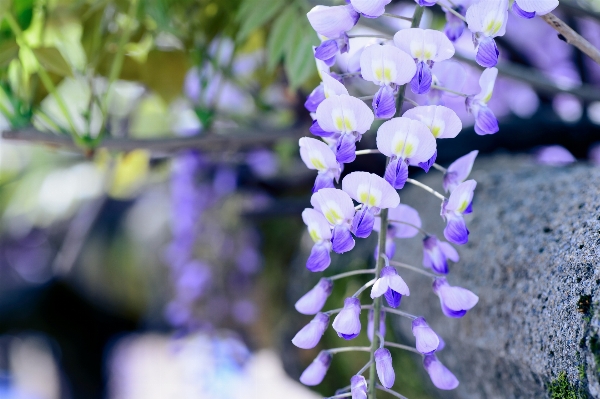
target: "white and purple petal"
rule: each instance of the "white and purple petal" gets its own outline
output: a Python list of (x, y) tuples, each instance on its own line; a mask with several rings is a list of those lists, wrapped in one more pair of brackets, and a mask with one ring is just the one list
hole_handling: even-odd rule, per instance
[(518, 2), (519, 8), (526, 12), (533, 12), (539, 15), (544, 15), (554, 10), (559, 4), (559, 0), (516, 0), (515, 3)]
[(376, 18), (382, 15), (385, 11), (385, 6), (391, 2), (391, 0), (350, 0), (350, 2), (354, 8), (354, 9), (368, 18)]
[(375, 351), (374, 356), (376, 365), (376, 369), (379, 380), (382, 386), (389, 389), (394, 385), (395, 379), (395, 374), (392, 363), (392, 357), (390, 351), (386, 348), (380, 348)]
[(536, 12), (528, 12), (522, 9), (518, 4), (516, 0), (513, 3), (512, 7), (512, 11), (518, 16), (525, 19), (531, 19), (535, 17), (536, 16)]
[(395, 45), (418, 61), (432, 61), (437, 62), (449, 59), (454, 55), (455, 50), (451, 41), (447, 38), (445, 34), (439, 31), (429, 29), (413, 28), (399, 30), (394, 36), (394, 41)]
[(435, 138), (453, 138), (457, 136), (462, 129), (462, 123), (460, 119), (454, 111), (447, 107), (439, 105), (431, 105), (427, 106), (418, 106), (408, 110), (402, 115), (404, 117), (422, 122), (427, 126)]
[(446, 192), (450, 191), (451, 192), (468, 177), (472, 169), (475, 159), (478, 154), (478, 150), (474, 150), (454, 161), (447, 169), (447, 171), (444, 176), (443, 185)]
[(319, 140), (307, 137), (304, 137), (299, 139), (300, 152), (301, 158), (305, 164), (309, 169), (316, 170), (320, 172), (325, 172), (330, 170), (335, 173), (339, 168), (335, 155), (329, 146), (323, 142)]
[(459, 184), (451, 193), (447, 203), (445, 206), (445, 210), (459, 213), (463, 213), (468, 207), (471, 203), (473, 199), (474, 191), (478, 183), (472, 179)]
[(363, 134), (370, 128), (374, 118), (373, 112), (363, 101), (351, 96), (345, 95), (336, 96), (334, 95), (324, 100), (319, 106), (316, 112), (316, 117), (321, 128), (325, 131), (331, 132), (346, 133), (356, 132)]
[(327, 372), (332, 360), (332, 354), (326, 351), (321, 351), (319, 354), (300, 376), (300, 382), (308, 386), (314, 386), (320, 384), (324, 378)]
[(404, 159), (400, 159), (393, 155), (391, 160), (388, 164), (386, 168), (384, 178), (393, 188), (398, 189), (402, 189), (404, 186), (408, 178), (408, 163)]
[(485, 36), (478, 40), (477, 52), (475, 59), (478, 64), (486, 68), (494, 67), (498, 64), (499, 52), (496, 43), (494, 39), (490, 37)]
[(384, 85), (377, 91), (372, 101), (372, 107), (376, 118), (384, 119), (388, 119), (394, 116), (396, 112), (396, 99), (394, 94), (394, 90), (390, 86)]
[(385, 122), (379, 128), (377, 134), (377, 146), (380, 152), (389, 157), (394, 156), (408, 160), (411, 165), (417, 165), (422, 162), (426, 162), (432, 157), (436, 150), (436, 142), (429, 129), (425, 124), (419, 121), (403, 117), (398, 117)]
[(392, 83), (399, 85), (409, 82), (415, 73), (416, 69), (413, 59), (410, 55), (394, 46), (388, 45), (376, 45), (367, 46), (362, 52), (360, 62), (362, 78), (378, 85), (388, 85)]
[(360, 301), (354, 297), (350, 297), (345, 299), (343, 308), (333, 321), (332, 326), (341, 338), (348, 340), (352, 339), (358, 336), (361, 330), (360, 317), (361, 308)]
[(315, 287), (314, 287), (304, 295), (296, 302), (295, 307), (298, 312), (307, 315), (313, 315), (319, 312), (323, 307), (333, 288), (333, 282), (328, 278), (321, 278)]
[(302, 213), (302, 217), (304, 222), (307, 226), (311, 237), (315, 243), (325, 240), (326, 241), (330, 240), (332, 235), (330, 226), (327, 220), (324, 215), (320, 212), (314, 209), (306, 208)]
[(333, 230), (332, 243), (332, 248), (334, 252), (341, 254), (349, 251), (353, 249), (355, 245), (355, 242), (350, 231), (350, 226), (344, 224), (342, 225), (336, 225)]
[(317, 313), (315, 317), (304, 327), (296, 334), (292, 340), (292, 342), (296, 347), (304, 349), (312, 349), (318, 344), (326, 329), (329, 323), (329, 316), (323, 313)]
[(353, 28), (357, 22), (360, 16), (351, 5), (343, 5), (330, 7), (318, 5), (312, 8), (307, 14), (308, 19), (312, 27), (317, 33), (330, 39), (334, 39)]
[(469, 30), (475, 33), (480, 32), (489, 37), (504, 36), (506, 29), (506, 25), (508, 18), (508, 0), (482, 0), (469, 7), (466, 13), (466, 19)]
[(322, 73), (321, 75), (324, 87), (324, 93), (325, 99), (335, 95), (347, 95), (349, 94), (345, 86), (339, 81), (327, 73)]
[(361, 375), (354, 375), (350, 380), (351, 384), (350, 385), (351, 399), (367, 399), (367, 383), (365, 378)]
[(373, 229), (375, 218), (372, 208), (368, 207), (364, 207), (356, 212), (352, 221), (351, 230), (354, 235), (359, 238), (367, 238), (371, 233)]
[(464, 316), (468, 310), (472, 309), (477, 303), (479, 299), (477, 295), (468, 290), (461, 287), (451, 286), (448, 283), (445, 278), (436, 278), (433, 284), (433, 290), (439, 298), (441, 303), (443, 312), (446, 316), (455, 318)]
[(420, 353), (425, 354), (430, 354), (437, 350), (440, 344), (440, 340), (436, 333), (432, 330), (423, 317), (418, 317), (412, 321), (412, 332), (416, 340), (416, 348)]
[(342, 181), (342, 189), (358, 202), (363, 204), (368, 207), (387, 208), (395, 208), (400, 202), (400, 198), (398, 194), (390, 184), (378, 175), (366, 172), (353, 172), (344, 177)]
[(348, 224), (354, 216), (355, 210), (352, 200), (346, 192), (338, 189), (327, 188), (313, 194), (311, 198), (311, 204), (316, 210), (321, 212), (329, 223), (333, 226), (343, 224)]
[(418, 61), (416, 68), (416, 72), (411, 81), (411, 91), (416, 94), (424, 94), (429, 93), (432, 82), (432, 72), (430, 67), (427, 62), (422, 61)]
[[(374, 313), (372, 309), (369, 312), (368, 317), (367, 334), (368, 338), (371, 342), (373, 341), (374, 325)], [(379, 326), (380, 324), (379, 333), (380, 337), (385, 337), (386, 329), (386, 322), (385, 324), (386, 313), (383, 309), (380, 312)]]
[(450, 390), (454, 389), (459, 385), (459, 381), (457, 379), (437, 358), (434, 354), (424, 356), (423, 363), (425, 369), (429, 375), (432, 382), (438, 389), (445, 390)]
[(314, 272), (319, 272), (323, 271), (328, 268), (331, 262), (330, 252), (331, 250), (331, 244), (328, 242), (318, 242), (313, 245), (310, 255), (307, 260), (306, 266), (309, 271)]

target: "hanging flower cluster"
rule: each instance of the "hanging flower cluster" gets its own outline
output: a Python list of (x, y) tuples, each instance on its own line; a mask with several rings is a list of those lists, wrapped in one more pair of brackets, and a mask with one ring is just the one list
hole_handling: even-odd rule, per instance
[[(451, 262), (459, 262), (459, 255), (453, 245), (465, 245), (470, 237), (464, 216), (472, 212), (474, 192), (477, 184), (469, 175), (478, 152), (474, 151), (459, 158), (446, 168), (436, 164), (437, 140), (457, 137), (464, 126), (455, 111), (443, 105), (443, 95), (463, 96), (467, 110), (475, 117), (474, 130), (478, 135), (493, 134), (499, 130), (498, 121), (488, 106), (498, 72), (495, 67), (500, 54), (494, 38), (505, 34), (509, 0), (461, 0), (445, 1), (415, 0), (417, 4), (410, 28), (401, 30), (387, 40), (360, 49), (360, 69), (345, 73), (332, 71), (338, 53), (348, 52), (352, 36), (348, 34), (362, 16), (368, 18), (383, 17), (389, 0), (348, 0), (345, 5), (331, 7), (317, 6), (307, 14), (310, 22), (323, 41), (314, 53), (322, 82), (310, 95), (305, 105), (313, 118), (311, 133), (321, 138), (300, 138), (300, 154), (307, 167), (317, 171), (310, 208), (304, 209), (302, 217), (314, 242), (306, 267), (313, 272), (325, 271), (331, 263), (331, 251), (341, 254), (353, 250), (356, 239), (368, 237), (374, 229), (380, 235), (375, 253), (376, 265), (373, 269), (353, 270), (321, 279), (315, 287), (298, 300), (295, 307), (301, 314), (314, 315), (314, 319), (298, 332), (292, 341), (298, 348), (309, 349), (316, 347), (330, 323), (341, 339), (352, 340), (362, 332), (360, 313), (368, 309), (367, 335), (371, 341), (371, 347), (345, 347), (323, 350), (301, 375), (300, 380), (307, 385), (317, 385), (323, 380), (335, 353), (360, 350), (370, 353), (370, 360), (351, 379), (347, 387), (337, 392), (335, 397), (374, 398), (376, 389), (390, 392), (395, 380), (390, 349), (408, 350), (422, 355), (424, 367), (436, 387), (445, 390), (455, 389), (460, 383), (436, 356), (444, 347), (444, 341), (431, 329), (424, 317), (399, 310), (402, 298), (410, 295), (410, 289), (398, 272), (403, 269), (422, 274), (432, 279), (432, 292), (438, 296), (443, 314), (452, 318), (461, 318), (478, 303), (478, 296), (467, 289), (451, 285), (447, 279)], [(416, 185), (440, 200), (441, 216), (446, 223), (443, 240), (424, 231), (418, 212), (407, 204), (401, 204), (398, 192), (407, 184)], [(447, 62), (455, 53), (453, 42), (461, 36), (466, 27), (471, 31), (476, 49), (476, 62), (484, 68), (479, 81), (480, 93), (464, 94), (460, 92), (464, 78), (454, 62)], [(341, 309), (323, 311), (336, 279), (370, 273), (374, 278), (345, 300)], [(394, 260), (396, 239), (413, 237), (423, 234), (423, 269)], [(385, 317), (388, 313), (411, 319), (414, 345), (386, 341)], [(341, 176), (345, 164), (353, 162), (357, 155), (377, 152), (387, 157), (387, 166), (381, 175), (358, 171)], [(528, 18), (551, 11), (558, 1), (515, 0), (510, 6), (515, 13)], [(438, 4), (446, 12), (447, 22), (443, 32), (418, 27), (424, 8)], [(410, 167), (422, 168), (427, 174), (431, 167), (443, 173), (444, 195), (409, 176)], [(362, 97), (354, 96), (348, 81), (359, 76), (379, 87), (373, 96)], [(376, 131), (377, 149), (356, 151), (356, 144), (371, 128), (375, 118), (385, 120)], [(424, 105), (405, 98), (407, 87), (415, 94), (427, 94)], [(361, 294), (370, 287), (370, 300), (367, 304), (361, 304)], [(403, 112), (405, 101), (414, 107)], [(369, 369), (368, 378), (362, 375)]]

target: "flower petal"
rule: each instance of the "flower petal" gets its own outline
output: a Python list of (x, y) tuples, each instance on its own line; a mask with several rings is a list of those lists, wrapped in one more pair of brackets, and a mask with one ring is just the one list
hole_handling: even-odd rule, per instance
[(390, 220), (390, 224), (394, 227), (394, 236), (397, 238), (408, 238), (416, 236), (419, 232), (418, 230), (411, 226), (405, 224), (392, 222), (395, 220), (408, 223), (418, 227), (422, 227), (422, 223), (418, 213), (415, 209), (405, 204), (400, 204), (396, 207), (390, 209), (388, 215)]
[(332, 248), (334, 252), (341, 254), (349, 251), (353, 249), (355, 245), (355, 242), (347, 225), (336, 225), (333, 231), (332, 244)]
[(518, 4), (521, 9), (527, 12), (534, 12), (538, 15), (544, 15), (554, 10), (559, 4), (559, 0), (517, 0), (515, 3), (518, 1)]
[(306, 268), (312, 272), (319, 272), (323, 271), (328, 268), (331, 262), (330, 254), (330, 250), (329, 246), (323, 243), (315, 243), (312, 248), (308, 260), (307, 258)]
[(447, 240), (455, 244), (460, 245), (465, 245), (468, 241), (469, 230), (467, 229), (466, 224), (461, 214), (452, 213), (447, 216), (447, 224), (444, 230), (444, 235)]
[(319, 34), (327, 38), (334, 39), (338, 37), (342, 34), (353, 28), (360, 16), (353, 8), (352, 6), (344, 5), (330, 7), (318, 5), (312, 8), (307, 14), (308, 20), (315, 31)]
[(314, 209), (306, 208), (302, 213), (302, 217), (304, 222), (307, 226), (310, 234), (313, 241), (317, 242), (321, 240), (330, 240), (332, 235), (329, 223), (325, 217), (322, 213)]
[(497, 47), (496, 43), (494, 39), (489, 37), (483, 37), (479, 42), (475, 59), (478, 64), (484, 67), (488, 68), (496, 66), (498, 62), (499, 55), (499, 51)]
[(447, 172), (444, 177), (443, 184), (446, 191), (452, 191), (462, 182), (467, 178), (471, 171), (475, 160), (478, 154), (478, 150), (475, 150), (461, 157), (456, 160), (448, 167)]
[(383, 119), (387, 119), (393, 117), (396, 112), (396, 100), (393, 89), (386, 85), (385, 85), (380, 87), (380, 88), (375, 95), (372, 102), (372, 105), (375, 117)]
[(447, 204), (446, 203), (445, 209), (448, 211), (452, 211), (462, 213), (464, 212), (472, 201), (474, 191), (476, 187), (477, 183), (476, 181), (471, 179), (460, 184), (456, 188), (451, 194)]
[(398, 31), (394, 36), (394, 42), (397, 47), (409, 54), (415, 59), (422, 61), (426, 61), (430, 60), (436, 62), (442, 61), (451, 58), (454, 54), (455, 50), (451, 41), (447, 38), (445, 34), (439, 31), (428, 29), (410, 28)]
[(386, 85), (393, 83), (400, 85), (404, 84), (410, 81), (415, 74), (416, 68), (412, 57), (403, 51), (394, 46), (388, 45), (376, 45), (367, 46), (363, 51), (360, 58), (361, 72), (363, 79), (370, 81), (378, 85)]
[(429, 129), (425, 124), (419, 121), (403, 117), (398, 117), (385, 122), (379, 128), (377, 134), (377, 148), (384, 154), (389, 157), (394, 155), (400, 158), (408, 159), (411, 165), (417, 165), (421, 162), (425, 162), (429, 160), (436, 151), (436, 142)]
[(459, 384), (459, 382), (453, 374), (439, 361), (435, 355), (426, 355), (423, 360), (424, 367), (428, 373), (430, 377), (432, 382), (438, 389), (447, 390), (451, 390), (456, 388)]
[(350, 222), (354, 216), (355, 210), (352, 200), (348, 194), (341, 190), (333, 188), (325, 188), (316, 193), (313, 194), (311, 198), (311, 205), (323, 214), (328, 222), (332, 225), (336, 225)]
[(373, 112), (363, 101), (351, 96), (344, 95), (332, 96), (323, 101), (319, 106), (316, 113), (317, 120), (322, 129), (329, 132), (347, 133), (356, 132), (363, 134), (370, 128), (374, 118)]
[(460, 119), (452, 109), (439, 105), (431, 105), (429, 106), (418, 106), (408, 110), (402, 115), (404, 117), (422, 122), (427, 126), (435, 138), (453, 138), (457, 136), (462, 129), (462, 123)]
[(323, 307), (333, 288), (333, 281), (327, 278), (321, 278), (315, 287), (314, 287), (299, 299), (295, 304), (296, 311), (306, 315), (313, 315), (319, 312)]
[(299, 138), (300, 154), (302, 159), (306, 166), (310, 169), (321, 171), (334, 170), (340, 169), (335, 156), (335, 155), (329, 146), (323, 142), (319, 140), (307, 137)]
[(390, 184), (378, 175), (366, 172), (353, 172), (344, 177), (342, 181), (342, 189), (347, 193), (355, 200), (369, 207), (386, 208), (392, 208), (397, 206), (400, 202), (400, 198), (398, 194)]
[(381, 16), (385, 11), (385, 6), (391, 2), (391, 0), (350, 0), (350, 2), (356, 11), (362, 13), (365, 17), (370, 18), (375, 18)]
[(317, 357), (313, 361), (305, 370), (300, 377), (300, 382), (308, 386), (314, 386), (320, 384), (324, 378), (331, 363), (332, 359), (332, 354), (326, 351), (321, 351)]
[(508, 0), (482, 0), (470, 6), (467, 11), (466, 18), (469, 30), (475, 33), (480, 32), (489, 37), (504, 36), (506, 29), (506, 25), (508, 18)]
[(296, 334), (292, 340), (292, 342), (296, 347), (304, 349), (313, 349), (319, 342), (324, 333), (327, 328), (329, 321), (329, 316), (323, 313), (318, 313), (311, 321)]
[(323, 81), (324, 87), (324, 95), (326, 99), (334, 95), (347, 95), (349, 94), (345, 86), (339, 81), (327, 73), (322, 73), (321, 76)]

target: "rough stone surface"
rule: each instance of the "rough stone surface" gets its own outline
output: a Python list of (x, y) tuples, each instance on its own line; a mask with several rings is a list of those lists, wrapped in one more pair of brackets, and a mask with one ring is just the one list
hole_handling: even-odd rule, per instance
[[(437, 298), (431, 290), (428, 278), (407, 270), (401, 273), (411, 288), (411, 296), (402, 301), (402, 309), (424, 315), (430, 324), (444, 339), (448, 346), (438, 356), (457, 376), (462, 384), (454, 391), (438, 393), (441, 398), (549, 398), (548, 387), (563, 372), (574, 387), (582, 387), (590, 398), (600, 398), (600, 389), (597, 359), (592, 350), (600, 325), (600, 169), (586, 164), (578, 164), (562, 168), (534, 165), (528, 158), (502, 155), (478, 159), (471, 177), (477, 180), (473, 214), (466, 217), (471, 232), (469, 244), (458, 248), (462, 260), (451, 266), (448, 280), (451, 285), (459, 285), (474, 291), (480, 298), (479, 304), (462, 319), (447, 319), (441, 312)], [(412, 186), (401, 191), (401, 201), (415, 207), (421, 215), (425, 229), (442, 237), (443, 223), (439, 215), (440, 201), (419, 188)], [(422, 259), (419, 238), (400, 242), (394, 259), (419, 266)], [(432, 170), (428, 175), (418, 179), (441, 191), (441, 174)], [(414, 341), (406, 320), (396, 320), (394, 324), (409, 344)]]

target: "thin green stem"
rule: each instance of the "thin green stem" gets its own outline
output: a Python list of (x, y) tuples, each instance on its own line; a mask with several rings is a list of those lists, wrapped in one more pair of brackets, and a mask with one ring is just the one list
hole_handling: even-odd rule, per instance
[(423, 270), (420, 268), (407, 264), (400, 262), (394, 261), (390, 261), (390, 265), (403, 268), (408, 269), (427, 276), (430, 277), (434, 278), (441, 277), (433, 273)]
[(348, 392), (350, 393), (338, 394), (340, 395), (331, 396), (323, 399), (334, 399), (343, 398), (347, 398), (352, 396), (352, 393)]
[[(374, 360), (374, 355), (379, 346), (379, 339), (376, 333), (374, 334), (370, 349), (370, 361), (372, 362), (369, 371), (368, 394), (368, 399), (376, 399), (376, 392), (375, 387), (377, 374)], [(379, 279), (381, 270), (385, 263), (385, 258), (381, 255), (385, 254), (387, 234), (379, 234), (375, 277)], [(378, 327), (380, 323), (381, 296), (373, 299), (373, 325)], [(402, 107), (404, 103), (406, 86), (407, 84), (400, 86), (398, 96), (396, 103), (396, 116), (400, 116), (402, 112)], [(411, 24), (411, 28), (418, 28), (424, 11), (423, 7), (417, 6), (414, 13)], [(383, 209), (380, 214), (380, 231), (383, 232), (387, 231), (388, 225), (388, 209)], [(390, 158), (386, 158), (386, 169), (389, 162)]]
[(31, 53), (38, 63), (39, 65), (38, 74), (42, 83), (46, 89), (55, 99), (59, 108), (64, 115), (67, 122), (68, 123), (75, 141), (79, 143), (79, 136), (67, 107), (64, 101), (57, 91), (50, 77), (40, 63), (32, 49), (30, 49), (26, 41), (23, 37), (23, 33), (19, 25), (13, 15), (8, 11), (4, 16), (4, 17), (18, 40), (20, 46), (29, 49)]
[(381, 308), (387, 313), (390, 313), (394, 314), (407, 318), (411, 320), (418, 318), (418, 317), (409, 313), (405, 312), (392, 308), (384, 306), (384, 307)]
[(392, 342), (387, 342), (386, 340), (385, 345), (387, 347), (392, 347), (408, 351), (416, 353), (420, 355), (422, 355), (416, 348), (409, 346), (396, 343)]
[(443, 8), (448, 10), (449, 12), (453, 14), (460, 19), (465, 22), (466, 22), (466, 18), (451, 7), (443, 7)]
[(413, 18), (402, 16), (394, 14), (389, 13), (385, 13), (381, 15), (385, 16), (390, 17), (407, 21), (412, 22), (413, 20)]
[(446, 199), (443, 195), (438, 192), (434, 190), (430, 187), (416, 180), (409, 178), (405, 181), (407, 182), (417, 186), (429, 192), (437, 197), (442, 200), (442, 201)]
[(447, 169), (436, 163), (435, 163), (431, 166), (435, 169), (444, 173), (447, 173)]
[(388, 393), (391, 394), (391, 395), (401, 399), (409, 399), (404, 396), (396, 392), (391, 390), (384, 387), (379, 384), (377, 384), (376, 388), (380, 390)]
[(356, 374), (356, 375), (360, 375), (364, 373), (370, 366), (371, 365), (371, 361), (370, 361), (366, 363), (364, 367), (359, 370)]
[[(322, 313), (325, 313), (323, 314), (330, 316), (334, 314), (336, 314), (342, 311), (345, 308), (339, 308), (331, 310)], [(362, 305), (361, 308), (361, 310), (368, 310), (372, 309), (372, 305)]]
[(436, 85), (431, 85), (431, 89), (435, 89), (447, 92), (463, 97), (468, 97), (468, 95), (467, 94), (452, 90), (445, 87), (440, 86)]
[(420, 105), (415, 101), (411, 99), (407, 98), (405, 98), (405, 101), (416, 107)]
[(353, 296), (355, 298), (359, 296), (363, 291), (370, 287), (375, 283), (376, 279), (374, 279), (366, 283), (360, 288), (357, 291)]
[(328, 277), (331, 281), (336, 280), (355, 275), (364, 274), (371, 274), (375, 273), (375, 269), (362, 269), (360, 270), (356, 270), (343, 273)]
[(335, 354), (345, 352), (359, 351), (364, 352), (369, 352), (371, 348), (367, 347), (349, 346), (351, 347), (344, 347), (329, 349), (325, 350), (331, 354)]

